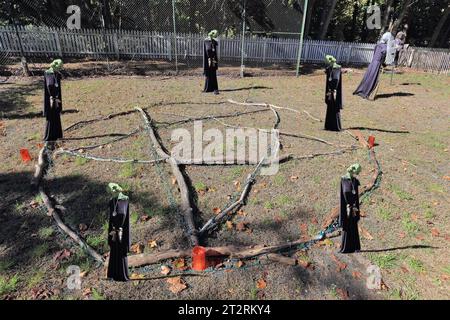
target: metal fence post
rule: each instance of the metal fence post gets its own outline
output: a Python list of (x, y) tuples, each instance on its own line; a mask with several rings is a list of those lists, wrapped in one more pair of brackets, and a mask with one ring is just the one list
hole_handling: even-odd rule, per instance
[(178, 74), (178, 56), (177, 39), (176, 20), (176, 10), (175, 1), (177, 0), (172, 0), (173, 18), (173, 23), (174, 41), (174, 48), (175, 60), (176, 74)]
[(297, 67), (296, 76), (299, 77), (300, 73), (300, 69), (301, 57), (303, 48), (303, 44), (304, 32), (306, 21), (306, 17), (308, 5), (308, 0), (303, 0), (305, 1), (304, 5), (302, 21), (302, 27), (301, 31), (299, 49), (297, 63)]

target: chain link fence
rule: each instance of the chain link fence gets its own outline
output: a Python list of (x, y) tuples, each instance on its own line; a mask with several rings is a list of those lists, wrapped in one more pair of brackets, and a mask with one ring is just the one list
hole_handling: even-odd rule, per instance
[[(96, 71), (108, 74), (141, 74), (187, 72), (198, 72), (202, 66), (203, 52), (203, 40), (211, 29), (219, 30), (219, 56), (222, 72), (227, 66), (240, 67), (243, 76), (244, 66), (263, 68), (268, 67), (298, 72), (301, 63), (321, 63), (327, 53), (337, 57), (339, 63), (346, 65), (366, 65), (372, 60), (374, 43), (357, 43), (303, 39), (303, 31), (310, 22), (304, 12), (308, 12), (308, 0), (94, 0), (90, 1), (74, 0), (46, 1), (36, 0), (22, 0), (2, 11), (7, 13), (0, 20), (10, 22), (0, 29), (0, 70), (9, 64), (17, 63), (23, 54), (31, 65), (30, 71), (36, 70), (56, 57), (61, 57), (66, 61), (94, 63)], [(439, 72), (448, 73), (450, 68), (448, 51), (434, 57), (434, 64), (439, 65)], [(70, 69), (74, 73), (83, 71)], [(419, 62), (413, 65), (424, 65)]]

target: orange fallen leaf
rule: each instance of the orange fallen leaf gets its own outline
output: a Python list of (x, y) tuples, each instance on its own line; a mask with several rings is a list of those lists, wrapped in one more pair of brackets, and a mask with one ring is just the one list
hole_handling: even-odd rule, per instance
[(337, 258), (333, 253), (331, 256), (333, 260), (336, 264), (338, 268), (337, 269), (338, 272), (340, 272), (345, 269), (346, 269), (347, 265), (339, 260)]
[(226, 225), (229, 230), (232, 230), (233, 228), (233, 222), (231, 221), (226, 221)]
[(440, 235), (440, 233), (438, 229), (436, 228), (432, 228), (434, 229), (431, 229), (432, 236), (437, 237), (441, 236)]
[(245, 213), (242, 209), (238, 211), (237, 214), (241, 216), (246, 216), (247, 215), (246, 211)]
[(169, 283), (169, 289), (172, 293), (177, 294), (181, 292), (187, 288), (187, 286), (183, 280), (182, 281), (181, 277), (175, 277), (173, 278), (167, 279), (167, 283)]
[(450, 181), (450, 176), (444, 176), (443, 179), (449, 181)]
[(156, 240), (149, 240), (148, 242), (148, 246), (150, 246), (150, 248), (156, 248), (158, 245)]
[(87, 296), (88, 296), (92, 294), (92, 290), (91, 288), (87, 288), (82, 291), (82, 295), (86, 297)]
[(359, 279), (363, 276), (362, 275), (361, 273), (357, 271), (353, 271), (352, 274), (353, 278), (358, 279)]
[(312, 223), (317, 225), (318, 223), (318, 221), (316, 217), (313, 217), (311, 220)]
[(242, 268), (240, 267), (244, 266), (244, 262), (240, 260), (236, 263), (236, 267), (238, 268)]
[(221, 213), (221, 209), (217, 207), (213, 208), (214, 215), (215, 214), (217, 215)]
[(258, 279), (256, 285), (257, 289), (262, 290), (266, 288), (267, 286), (267, 282), (263, 279)]
[(241, 232), (246, 230), (247, 228), (247, 224), (243, 222), (239, 222), (236, 226), (236, 230)]
[(71, 256), (71, 251), (68, 250), (68, 249), (64, 249), (55, 253), (54, 257), (53, 255), (53, 262), (60, 261), (67, 259)]
[(171, 268), (167, 266), (163, 265), (162, 267), (161, 265), (161, 274), (166, 275), (170, 274), (171, 270)]
[(302, 235), (308, 235), (308, 225), (306, 223), (302, 223), (300, 226), (300, 230)]
[(349, 292), (347, 290), (338, 288), (336, 289), (336, 293), (340, 296), (342, 300), (348, 300), (349, 298)]
[(299, 177), (297, 176), (291, 176), (290, 179), (291, 181), (295, 181), (299, 179)]
[(298, 265), (306, 269), (307, 268), (312, 264), (308, 261), (300, 259), (297, 260)]
[(139, 254), (143, 253), (145, 248), (145, 245), (141, 243), (137, 243), (133, 245), (130, 248), (130, 250), (132, 253)]
[(367, 240), (372, 240), (374, 239), (372, 235), (365, 229), (363, 227), (359, 227), (359, 230), (363, 237)]
[(399, 237), (400, 239), (404, 239), (406, 236), (407, 235), (403, 232), (400, 232)]

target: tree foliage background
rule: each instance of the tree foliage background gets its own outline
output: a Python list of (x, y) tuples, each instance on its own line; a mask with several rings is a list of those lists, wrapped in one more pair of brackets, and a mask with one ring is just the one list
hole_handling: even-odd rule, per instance
[[(310, 39), (316, 39), (364, 42), (374, 42), (388, 26), (391, 18), (396, 19), (396, 30), (405, 23), (409, 24), (408, 42), (417, 46), (450, 47), (450, 9), (449, 0), (310, 0), (306, 18), (305, 36)], [(173, 31), (172, 0), (5, 0), (0, 0), (0, 25), (11, 24), (65, 27), (67, 18), (71, 15), (66, 12), (69, 5), (78, 5), (81, 9), (81, 28), (110, 28), (155, 31)], [(240, 35), (242, 27), (244, 5), (246, 9), (245, 19), (248, 33), (254, 36), (296, 37), (300, 31), (303, 12), (304, 0), (175, 0), (176, 8), (176, 24), (178, 32), (204, 33), (214, 28), (227, 36)], [(382, 14), (382, 30), (368, 30), (366, 26), (367, 15), (367, 7), (374, 4), (380, 5)]]

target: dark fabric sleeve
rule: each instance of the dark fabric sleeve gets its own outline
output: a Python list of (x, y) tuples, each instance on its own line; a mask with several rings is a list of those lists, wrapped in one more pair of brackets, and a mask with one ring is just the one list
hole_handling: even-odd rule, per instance
[(343, 183), (344, 185), (344, 179), (341, 179), (340, 198), (340, 209), (339, 222), (339, 226), (345, 230), (347, 229), (347, 204), (345, 200), (344, 193), (344, 188)]
[(204, 42), (203, 49), (203, 75), (206, 75), (206, 73), (208, 69), (208, 59), (206, 46), (206, 42)]
[(126, 205), (126, 212), (125, 210), (126, 215), (123, 228), (123, 242), (125, 246), (126, 253), (130, 252), (131, 244), (130, 224), (129, 221), (129, 204), (127, 200)]
[(112, 241), (111, 232), (113, 227), (112, 222), (112, 213), (114, 209), (114, 199), (111, 199), (109, 203), (109, 207), (108, 222), (108, 242), (109, 246), (112, 246)]
[(48, 109), (50, 108), (50, 98), (49, 93), (47, 89), (47, 81), (45, 75), (44, 77), (44, 82), (43, 80), (44, 88), (44, 101), (43, 112), (43, 116), (46, 117), (48, 113)]
[(355, 182), (356, 196), (355, 194), (356, 200), (356, 206), (358, 210), (357, 209), (357, 213), (356, 218), (358, 222), (360, 219), (360, 208), (359, 193), (359, 189), (360, 183), (358, 179), (355, 179), (356, 184)]
[(59, 105), (58, 105), (60, 110), (62, 110), (62, 92), (61, 77), (59, 74), (57, 80), (58, 81), (57, 96), (57, 97), (60, 101)]

